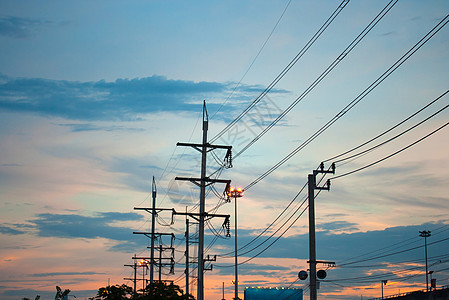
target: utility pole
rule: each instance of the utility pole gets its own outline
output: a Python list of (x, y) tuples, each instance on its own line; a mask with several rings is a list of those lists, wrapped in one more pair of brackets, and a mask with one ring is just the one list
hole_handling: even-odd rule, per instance
[(186, 218), (186, 231), (185, 235), (186, 241), (186, 251), (185, 249), (186, 265), (185, 271), (186, 279), (186, 295), (190, 294), (189, 293), (189, 280), (190, 282), (189, 275), (189, 234), (189, 220), (187, 216)]
[(154, 252), (155, 232), (155, 218), (156, 198), (157, 190), (154, 176), (153, 175), (152, 188), (152, 220), (151, 235), (151, 239), (150, 260), (150, 282), (151, 286), (153, 284), (154, 274)]
[(224, 293), (225, 295), (224, 290), (224, 282), (222, 282), (222, 300), (225, 300)]
[(162, 245), (159, 245), (159, 283), (163, 282), (162, 281), (162, 276), (161, 278), (162, 272), (162, 251), (163, 251), (162, 249)]
[(382, 298), (380, 299), (384, 299), (383, 285), (386, 285), (388, 281), (389, 280), (381, 280), (381, 296)]
[(134, 264), (130, 265), (125, 264), (124, 266), (128, 266), (133, 268), (134, 270), (134, 275), (133, 279), (127, 278), (123, 278), (126, 280), (132, 280), (133, 282), (133, 286), (134, 296), (136, 299), (137, 293), (136, 287), (137, 277), (137, 263), (134, 259)]
[(425, 254), (426, 272), (426, 289), (427, 293), (429, 291), (428, 280), (428, 269), (427, 252), (427, 237), (430, 237), (431, 235), (431, 231), (419, 231), (420, 235), (420, 237), (424, 237), (425, 239)]
[(313, 171), (313, 174), (308, 174), (308, 199), (309, 209), (308, 207), (309, 215), (309, 252), (310, 286), (310, 300), (317, 300), (317, 274), (316, 267), (317, 263), (316, 254), (315, 229), (315, 205), (314, 201), (315, 197), (315, 190), (330, 190), (330, 182), (328, 179), (326, 186), (322, 187), (317, 186), (316, 181), (316, 175), (320, 173), (324, 174), (328, 173), (335, 174), (335, 164), (332, 164), (330, 170), (324, 170), (324, 165), (325, 164), (321, 163), (319, 169)]
[(218, 182), (229, 184), (229, 180), (210, 179), (206, 174), (207, 153), (211, 150), (219, 148), (228, 150), (229, 159), (230, 161), (230, 154), (231, 146), (212, 145), (207, 142), (208, 118), (205, 101), (203, 102), (203, 120), (202, 129), (203, 133), (202, 140), (202, 144), (177, 143), (177, 146), (188, 146), (192, 147), (201, 153), (202, 156), (201, 161), (201, 178), (186, 178), (176, 177), (175, 180), (185, 180), (193, 183), (200, 187), (199, 223), (199, 233), (198, 256), (198, 273), (197, 296), (197, 300), (204, 300), (204, 228), (206, 215), (205, 210), (206, 186)]

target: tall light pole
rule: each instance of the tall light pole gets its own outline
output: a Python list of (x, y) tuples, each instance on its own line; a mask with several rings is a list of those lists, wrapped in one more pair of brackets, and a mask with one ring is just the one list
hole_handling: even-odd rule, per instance
[(428, 282), (428, 270), (427, 253), (427, 237), (430, 237), (431, 235), (431, 231), (419, 231), (421, 237), (424, 237), (425, 241), (425, 253), (426, 271), (426, 291), (429, 291)]
[(147, 267), (148, 269), (148, 264), (150, 263), (146, 260), (142, 259), (139, 263), (139, 267), (140, 265), (143, 269), (143, 279), (142, 277), (143, 283), (143, 295), (145, 295), (145, 272)]
[(238, 294), (238, 253), (237, 249), (238, 245), (237, 240), (237, 198), (243, 197), (244, 193), (243, 195), (244, 190), (240, 188), (238, 188), (230, 187), (229, 191), (228, 192), (228, 197), (232, 197), (234, 198), (235, 210), (235, 283), (234, 281), (235, 287), (235, 295), (234, 299), (237, 300), (239, 299)]

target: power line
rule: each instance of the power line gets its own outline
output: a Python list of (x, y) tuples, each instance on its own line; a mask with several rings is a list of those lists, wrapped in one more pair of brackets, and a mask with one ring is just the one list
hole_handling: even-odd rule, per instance
[(297, 62), (307, 51), (315, 42), (322, 34), (335, 19), (340, 13), (350, 0), (343, 0), (340, 4), (331, 15), (319, 29), (306, 44), (298, 53), (281, 72), (250, 105), (241, 113), (229, 124), (214, 137), (210, 142), (212, 143), (219, 139), (225, 133), (244, 117), (248, 112), (258, 104), (261, 100), (285, 75)]
[[(403, 253), (408, 252), (412, 250), (418, 249), (423, 247), (423, 245), (419, 245), (421, 246), (411, 247), (413, 248), (408, 248), (404, 250), (394, 252), (382, 255), (380, 255), (352, 262), (343, 264), (338, 265), (340, 266), (345, 266), (362, 262), (370, 261), (373, 260), (386, 257)], [(444, 241), (449, 240), (449, 236), (448, 238), (441, 239), (430, 243), (427, 243), (428, 246), (435, 244), (440, 243)]]
[(272, 128), (315, 88), (341, 61), (345, 58), (382, 19), (394, 6), (399, 0), (391, 0), (379, 13), (362, 31), (341, 53), (320, 75), (303, 93), (299, 96), (274, 120), (260, 133), (249, 143), (234, 156), (234, 158), (239, 156), (256, 142)]
[(239, 81), (234, 88), (231, 93), (221, 105), (217, 110), (210, 118), (211, 119), (217, 114), (230, 98), (235, 92), (237, 88), (238, 88), (245, 77), (254, 64), (270, 39), (279, 24), (291, 3), (292, 1), (293, 0), (289, 0), (287, 4), (270, 33), (258, 52), (249, 66)]
[(372, 147), (355, 154), (338, 160), (333, 163), (337, 163), (350, 159), (356, 158), (367, 153), (372, 151), (380, 147), (385, 145), (390, 142), (396, 139), (412, 130), (428, 121), (449, 107), (449, 105), (446, 105), (446, 106), (442, 108), (433, 114), (416, 124), (406, 130), (405, 130), (391, 138), (387, 140)]
[(357, 104), (362, 100), (381, 83), (387, 78), (405, 62), (425, 44), (448, 23), (449, 14), (445, 17), (422, 38), (409, 50), (389, 68), (361, 93), (325, 124), (285, 157), (256, 179), (243, 189), (247, 190), (262, 180), (286, 162), (304, 148), (325, 131), (348, 112)]
[(443, 97), (449, 92), (449, 90), (447, 90), (447, 91), (414, 113), (400, 122), (383, 132), (369, 140), (355, 147), (340, 154), (330, 158), (323, 161), (325, 163), (331, 161), (336, 162), (336, 163), (341, 161), (336, 161), (334, 160), (352, 152), (368, 144), (381, 137), (395, 129), (406, 122), (426, 109), (435, 103)]
[(422, 141), (431, 136), (448, 125), (449, 125), (449, 121), (443, 125), (428, 134), (414, 142), (405, 147), (404, 147), (397, 151), (383, 158), (362, 167), (346, 173), (330, 178), (332, 180), (347, 176), (363, 170), (367, 168), (371, 167), (400, 153), (408, 149)]

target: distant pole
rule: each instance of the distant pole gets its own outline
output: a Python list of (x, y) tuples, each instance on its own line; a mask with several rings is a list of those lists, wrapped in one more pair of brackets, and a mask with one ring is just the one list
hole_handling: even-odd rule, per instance
[(137, 280), (137, 263), (134, 259), (134, 281), (133, 279), (134, 287), (134, 294), (136, 298), (137, 296), (137, 288), (136, 290), (137, 286), (136, 288)]
[(421, 237), (424, 237), (425, 241), (425, 254), (426, 272), (426, 291), (429, 291), (428, 280), (428, 269), (427, 252), (427, 237), (430, 237), (431, 235), (431, 231), (419, 231)]
[(142, 277), (143, 283), (143, 295), (145, 295), (145, 264), (142, 265), (143, 275), (143, 279)]
[(163, 248), (162, 250), (162, 245), (160, 245), (159, 250), (160, 248), (159, 257), (159, 283), (162, 283), (162, 278), (161, 280), (162, 272), (162, 254)]
[(315, 174), (308, 174), (308, 199), (309, 205), (308, 209), (309, 215), (309, 258), (310, 280), (310, 300), (317, 300), (317, 288), (316, 265), (316, 255), (315, 232), (315, 216), (314, 199), (315, 197), (314, 192), (316, 185), (316, 179)]
[(381, 292), (382, 290), (381, 295), (382, 295), (381, 299), (385, 299), (384, 298), (383, 286), (387, 284), (388, 280), (381, 280)]
[(237, 300), (239, 299), (238, 294), (238, 253), (237, 246), (238, 248), (237, 239), (237, 195), (234, 196), (235, 204), (235, 246), (235, 300)]
[(186, 277), (186, 295), (190, 294), (189, 293), (189, 220), (187, 216), (186, 219), (186, 231), (185, 235), (186, 241), (186, 249), (185, 253), (186, 259), (186, 267), (185, 271)]
[(150, 263), (150, 284), (152, 285), (154, 277), (153, 278), (154, 274), (153, 272), (154, 268), (154, 250), (155, 230), (155, 217), (156, 211), (155, 213), (156, 203), (156, 198), (157, 192), (155, 180), (154, 176), (153, 175), (152, 188), (152, 217), (151, 238), (151, 242)]
[(222, 282), (222, 300), (225, 300), (224, 295), (224, 282)]

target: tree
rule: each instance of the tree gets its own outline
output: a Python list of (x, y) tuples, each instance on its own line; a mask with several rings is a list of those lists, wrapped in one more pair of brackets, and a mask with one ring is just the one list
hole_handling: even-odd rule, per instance
[(96, 297), (90, 298), (91, 300), (95, 299), (108, 300), (125, 300), (132, 299), (133, 292), (132, 288), (124, 284), (120, 285), (117, 284), (113, 286), (102, 287), (98, 290), (97, 295)]
[(63, 291), (62, 290), (59, 286), (56, 286), (56, 290), (57, 290), (55, 297), (55, 300), (61, 300), (65, 298), (63, 297), (65, 297), (70, 293), (70, 289), (67, 289)]
[(161, 282), (156, 281), (151, 284), (147, 285), (144, 296), (139, 295), (139, 300), (196, 300), (191, 294), (186, 295), (183, 291), (179, 286), (172, 283), (168, 284)]

